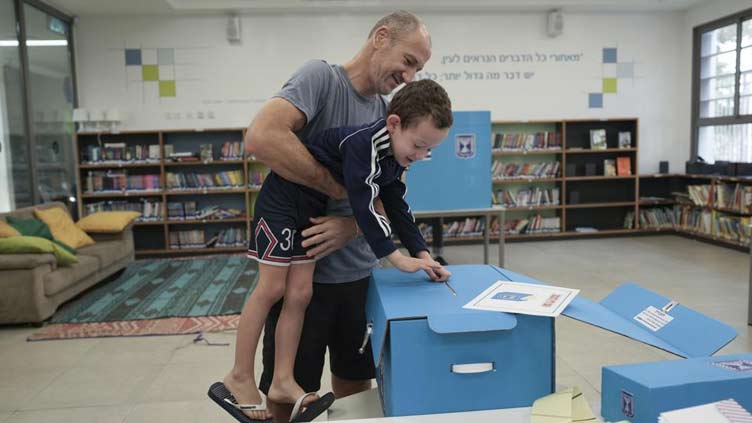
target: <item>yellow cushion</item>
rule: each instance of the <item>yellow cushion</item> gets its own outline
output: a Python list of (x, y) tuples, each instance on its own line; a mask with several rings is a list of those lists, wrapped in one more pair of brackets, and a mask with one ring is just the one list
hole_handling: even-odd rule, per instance
[(14, 228), (5, 222), (0, 220), (0, 238), (2, 238), (14, 236), (20, 236), (21, 234)]
[(36, 217), (48, 225), (52, 234), (54, 239), (63, 243), (75, 249), (78, 249), (95, 243), (96, 242), (75, 224), (68, 213), (63, 209), (59, 207), (54, 207), (49, 209), (35, 209), (34, 213)]
[(105, 212), (97, 212), (89, 215), (79, 220), (76, 224), (79, 228), (87, 232), (94, 233), (113, 233), (122, 232), (128, 224), (139, 217), (141, 213), (133, 211), (109, 211)]
[(78, 262), (77, 257), (60, 246), (49, 240), (43, 238), (31, 236), (18, 236), (14, 237), (9, 237), (0, 239), (0, 254), (17, 254), (40, 253), (50, 253), (55, 256), (59, 265), (67, 266)]

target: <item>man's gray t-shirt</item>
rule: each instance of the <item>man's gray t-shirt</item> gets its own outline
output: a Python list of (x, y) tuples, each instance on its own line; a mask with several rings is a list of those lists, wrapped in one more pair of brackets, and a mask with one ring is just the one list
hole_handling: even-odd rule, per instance
[[(321, 60), (313, 60), (306, 63), (289, 79), (275, 96), (287, 100), (304, 113), (307, 119), (306, 124), (296, 135), (302, 140), (325, 129), (365, 124), (386, 116), (387, 102), (382, 96), (364, 97), (357, 92), (341, 66), (329, 64)], [(352, 282), (366, 277), (379, 262), (363, 237), (359, 236), (341, 249), (330, 254), (317, 262), (315, 268), (314, 283), (333, 283)], [(327, 215), (353, 215), (347, 200), (339, 201), (330, 200), (327, 209)]]

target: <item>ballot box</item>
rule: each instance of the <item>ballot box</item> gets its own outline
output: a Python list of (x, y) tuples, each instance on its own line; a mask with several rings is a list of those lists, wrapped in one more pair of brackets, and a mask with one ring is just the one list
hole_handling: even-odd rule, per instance
[[(553, 392), (555, 385), (555, 338), (553, 318), (467, 309), (462, 307), (498, 280), (542, 284), (531, 278), (491, 265), (460, 265), (447, 267), (452, 273), (449, 284), (430, 282), (424, 273), (406, 273), (393, 269), (376, 269), (370, 281), (366, 309), (379, 392), (385, 416), (428, 414), (531, 406), (535, 400)], [(703, 315), (634, 284), (624, 284), (598, 303), (579, 296), (563, 311), (565, 315), (685, 357), (712, 354), (736, 336), (734, 329)], [(710, 334), (703, 340), (691, 339), (688, 325)], [(652, 322), (656, 306), (667, 310), (667, 301), (671, 309), (664, 312), (663, 322)]]
[(385, 416), (413, 415), (530, 406), (537, 398), (551, 393), (554, 388), (554, 323), (552, 318), (461, 309), (463, 305), (489, 286), (487, 281), (506, 280), (497, 267), (482, 265), (448, 266), (453, 275), (448, 284), (427, 282), (425, 274), (407, 274), (395, 269), (377, 270), (369, 289), (367, 307), (368, 322), (373, 324), (372, 349), (377, 368), (377, 380)]
[(733, 399), (746, 410), (752, 410), (752, 353), (653, 362), (603, 367), (602, 371), (601, 412), (605, 420), (616, 421), (626, 419), (633, 423), (655, 423), (662, 412), (700, 405), (728, 399)]

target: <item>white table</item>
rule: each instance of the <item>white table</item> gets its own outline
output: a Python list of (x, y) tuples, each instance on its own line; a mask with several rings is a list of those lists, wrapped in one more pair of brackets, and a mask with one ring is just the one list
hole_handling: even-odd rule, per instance
[(529, 423), (531, 418), (531, 407), (494, 410), (475, 411), (454, 413), (393, 417), (383, 417), (377, 389), (375, 388), (370, 390), (341, 399), (336, 401), (328, 411), (328, 420), (344, 423), (453, 423), (458, 422), (471, 423)]

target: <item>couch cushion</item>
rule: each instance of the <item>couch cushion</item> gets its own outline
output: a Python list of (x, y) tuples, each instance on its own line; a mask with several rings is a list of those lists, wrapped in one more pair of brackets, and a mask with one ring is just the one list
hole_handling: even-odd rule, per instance
[(59, 265), (64, 266), (72, 264), (78, 261), (75, 255), (53, 242), (44, 238), (29, 236), (18, 236), (14, 237), (0, 238), (0, 254), (17, 254), (40, 253), (50, 253), (55, 256)]
[(125, 257), (129, 254), (129, 250), (123, 241), (100, 241), (93, 245), (82, 248), (78, 251), (79, 256), (83, 255), (96, 257), (100, 262), (100, 268), (104, 268), (117, 261)]
[(69, 267), (60, 268), (50, 273), (46, 274), (43, 278), (44, 291), (46, 296), (52, 296), (60, 292), (81, 280), (97, 272), (100, 267), (97, 257), (78, 255), (79, 262)]
[(0, 219), (0, 238), (8, 237), (13, 236), (20, 236), (21, 234), (14, 228), (4, 221)]
[(118, 233), (123, 231), (127, 225), (142, 215), (141, 213), (133, 211), (104, 211), (91, 214), (79, 220), (76, 225), (88, 233)]
[(66, 210), (64, 208), (54, 207), (47, 209), (38, 209), (34, 211), (35, 215), (41, 220), (48, 225), (53, 236), (57, 240), (66, 244), (73, 248), (78, 249), (85, 246), (94, 244), (94, 240), (89, 237), (84, 231), (77, 227)]

